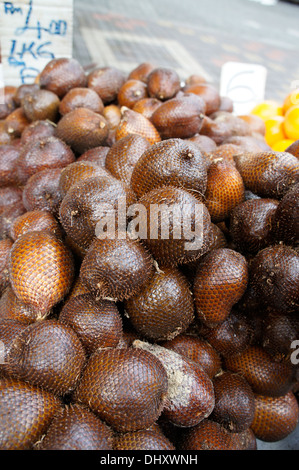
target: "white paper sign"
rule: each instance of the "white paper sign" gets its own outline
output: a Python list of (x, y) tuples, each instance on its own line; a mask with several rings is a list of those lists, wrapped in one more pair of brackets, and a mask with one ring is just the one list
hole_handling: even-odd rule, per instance
[(5, 85), (19, 86), (24, 83), (32, 83), (35, 78), (50, 60), (57, 57), (72, 57), (73, 16), (73, 0), (52, 0), (48, 2), (41, 0), (28, 0), (6, 1), (0, 0), (0, 30), (2, 65)]
[(259, 103), (264, 100), (267, 74), (267, 69), (263, 66), (255, 64), (234, 62), (227, 62), (222, 67), (220, 85), (220, 92), (221, 96), (227, 96), (233, 100), (234, 104), (234, 114), (238, 115), (247, 114)]

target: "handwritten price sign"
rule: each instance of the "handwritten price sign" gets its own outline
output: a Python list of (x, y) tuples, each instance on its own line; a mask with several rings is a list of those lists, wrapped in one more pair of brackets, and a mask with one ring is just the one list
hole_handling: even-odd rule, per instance
[(31, 83), (50, 60), (57, 57), (72, 57), (73, 12), (73, 0), (52, 0), (48, 2), (41, 0), (20, 0), (13, 2), (0, 0), (0, 22), (2, 67), (5, 85), (18, 86), (25, 83)]

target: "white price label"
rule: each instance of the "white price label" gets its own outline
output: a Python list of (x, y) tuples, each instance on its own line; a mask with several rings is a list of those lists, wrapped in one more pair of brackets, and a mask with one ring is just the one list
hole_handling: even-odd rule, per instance
[(31, 83), (50, 60), (57, 57), (72, 57), (73, 16), (73, 0), (52, 0), (48, 2), (41, 0), (30, 0), (4, 1), (0, 0), (1, 55), (5, 85), (19, 86), (24, 83)]
[(267, 69), (263, 66), (255, 64), (234, 62), (227, 62), (222, 67), (220, 85), (220, 92), (221, 96), (228, 96), (234, 103), (234, 114), (238, 115), (247, 114), (259, 103), (264, 100), (267, 74)]

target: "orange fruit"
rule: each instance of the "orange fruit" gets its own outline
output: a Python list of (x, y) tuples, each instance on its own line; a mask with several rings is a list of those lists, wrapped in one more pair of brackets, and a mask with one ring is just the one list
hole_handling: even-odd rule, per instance
[(299, 139), (299, 104), (293, 106), (289, 108), (285, 115), (283, 124), (284, 132), (286, 136), (288, 139), (297, 140)]
[(281, 116), (283, 115), (282, 111), (282, 107), (275, 101), (271, 100), (265, 100), (257, 105), (252, 109), (251, 114), (257, 115), (258, 116), (264, 120), (266, 120), (272, 117), (280, 115)]
[(280, 152), (284, 152), (294, 141), (295, 140), (287, 139), (283, 139), (276, 142), (272, 145), (272, 149), (275, 151)]
[(292, 106), (299, 105), (299, 87), (291, 92), (286, 96), (282, 106), (283, 112), (283, 114), (287, 114), (286, 113)]
[(271, 148), (274, 143), (283, 139), (285, 139), (285, 137), (283, 125), (284, 117), (282, 116), (275, 116), (270, 118), (265, 121), (265, 129), (266, 127), (265, 135), (265, 139), (268, 144)]

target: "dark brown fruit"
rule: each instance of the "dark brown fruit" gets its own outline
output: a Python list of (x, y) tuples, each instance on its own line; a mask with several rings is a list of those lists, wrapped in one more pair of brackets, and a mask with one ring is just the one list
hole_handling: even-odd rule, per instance
[(133, 107), (132, 110), (141, 114), (145, 117), (150, 120), (152, 116), (155, 111), (162, 103), (161, 101), (155, 98), (143, 98), (136, 102)]
[(244, 201), (245, 195), (245, 187), (241, 176), (239, 172), (232, 163), (222, 160), (215, 161), (208, 167), (207, 184), (204, 202), (208, 209), (211, 217), (212, 222), (216, 223), (224, 220), (229, 217), (232, 210), (239, 204)]
[(160, 105), (151, 117), (151, 121), (158, 131), (162, 139), (179, 138), (190, 138), (201, 131), (204, 115), (206, 108), (205, 103), (199, 96), (187, 93), (168, 100)]
[(106, 146), (99, 146), (86, 151), (81, 156), (77, 158), (77, 161), (89, 161), (94, 163), (103, 168), (105, 168), (105, 162), (106, 156), (111, 147)]
[(61, 324), (56, 320), (45, 320), (33, 323), (21, 332), (20, 332), (11, 345), (9, 354), (7, 360), (7, 368), (11, 376), (42, 388), (55, 394), (61, 396), (74, 390), (85, 362), (85, 356), (84, 349), (78, 337), (71, 327)]
[[(0, 359), (0, 373), (1, 377), (9, 376), (8, 363), (8, 359), (12, 345), (16, 338), (27, 326), (26, 322), (19, 321), (11, 316), (9, 317), (10, 313), (4, 310), (1, 314), (0, 321)], [(3, 304), (2, 297), (0, 301), (2, 306)]]
[(219, 145), (226, 143), (227, 139), (233, 136), (248, 136), (251, 132), (249, 127), (247, 123), (241, 119), (229, 112), (220, 111), (210, 114), (209, 116), (205, 116), (202, 123), (201, 134), (209, 136), (211, 138)]
[(294, 141), (289, 147), (286, 148), (285, 152), (289, 153), (299, 158), (299, 140)]
[(176, 268), (163, 268), (163, 271), (159, 271), (155, 272), (142, 288), (125, 303), (125, 310), (134, 328), (140, 335), (156, 342), (158, 341), (170, 339), (185, 331), (194, 319), (194, 305), (192, 295), (188, 281), (182, 273)]
[(116, 68), (107, 66), (109, 67), (104, 67), (98, 68), (91, 72), (88, 76), (88, 87), (96, 91), (102, 100), (104, 104), (110, 103), (116, 100), (120, 88), (126, 80), (125, 74), (121, 71)]
[(257, 438), (266, 442), (276, 442), (285, 438), (295, 430), (299, 420), (299, 407), (295, 395), (291, 392), (289, 392), (284, 395), (279, 397), (271, 397), (259, 395), (255, 395), (255, 413), (253, 422), (251, 427)]
[(2, 295), (5, 289), (8, 287), (9, 283), (9, 275), (8, 264), (9, 254), (13, 244), (12, 240), (11, 240), (7, 238), (7, 239), (0, 240), (0, 295)]
[(56, 132), (56, 136), (62, 140), (73, 149), (76, 153), (81, 154), (92, 148), (105, 145), (108, 136), (109, 128), (107, 121), (103, 116), (87, 108), (75, 108), (74, 110), (69, 112), (60, 119), (57, 125)]
[(235, 450), (235, 443), (232, 436), (235, 436), (224, 428), (224, 427), (210, 419), (206, 419), (199, 423), (198, 425), (186, 430), (182, 437), (178, 447), (181, 450), (206, 450)]
[(39, 81), (40, 87), (51, 91), (61, 98), (71, 89), (75, 87), (85, 87), (87, 82), (84, 70), (77, 60), (73, 58), (57, 58), (52, 60), (44, 67), (39, 76)]
[(127, 299), (133, 295), (148, 281), (154, 270), (152, 258), (140, 243), (127, 237), (126, 239), (95, 239), (85, 256), (80, 269), (80, 276), (82, 283), (87, 285), (90, 290), (99, 298), (108, 298), (121, 301)]
[(27, 145), (25, 144), (33, 143), (33, 141), (40, 141), (49, 137), (53, 137), (55, 132), (55, 128), (54, 124), (49, 121), (45, 120), (38, 120), (29, 124), (23, 131), (21, 136), (21, 140), (22, 144)]
[(136, 134), (141, 136), (145, 138), (152, 144), (156, 143), (161, 141), (161, 138), (157, 130), (150, 120), (141, 114), (126, 107), (121, 107), (121, 118), (115, 132), (115, 136), (116, 142), (129, 134)]
[(56, 137), (50, 137), (27, 144), (23, 149), (19, 156), (17, 169), (18, 173), (19, 181), (24, 184), (26, 183), (30, 176), (48, 168), (62, 168), (75, 161), (75, 158), (74, 154), (67, 144), (62, 140)]
[(197, 84), (189, 85), (185, 86), (184, 91), (188, 93), (193, 93), (201, 97), (205, 101), (206, 105), (206, 114), (208, 115), (218, 111), (221, 103), (221, 98), (217, 89), (213, 85), (206, 83), (195, 83)]
[(61, 228), (59, 223), (51, 213), (47, 211), (37, 210), (32, 211), (28, 211), (23, 214), (15, 219), (12, 223), (10, 229), (10, 237), (14, 241), (22, 235), (28, 232), (43, 230), (49, 231), (59, 237), (61, 237)]
[(248, 346), (243, 352), (225, 357), (224, 366), (227, 370), (241, 374), (247, 381), (252, 388), (254, 393), (275, 397), (281, 396), (290, 391), (293, 384), (293, 371), (291, 363), (279, 363), (274, 361), (274, 359), (260, 346), (253, 345)]
[(1, 102), (0, 107), (0, 119), (2, 120), (6, 118), (17, 106), (14, 97), (17, 90), (17, 88), (12, 86), (4, 86), (3, 92), (3, 102)]
[(164, 67), (158, 67), (153, 70), (147, 77), (147, 87), (150, 98), (151, 97), (164, 101), (174, 97), (181, 87), (180, 78), (176, 71), (172, 69)]
[(236, 166), (242, 177), (246, 188), (259, 196), (277, 199), (281, 199), (292, 186), (299, 181), (299, 163), (296, 157), (286, 152), (276, 152), (271, 151), (267, 152), (247, 152), (235, 156), (235, 160)]
[(12, 145), (1, 145), (0, 148), (0, 186), (4, 186), (13, 185), (18, 183), (17, 174), (16, 176), (17, 168), (17, 161), (19, 157), (20, 153), (20, 149)]
[(175, 450), (174, 445), (170, 441), (163, 433), (157, 424), (153, 424), (149, 429), (144, 429), (137, 431), (117, 434), (114, 438), (113, 447), (114, 450), (142, 450), (140, 451), (149, 450), (159, 450), (157, 451), (166, 450)]
[(159, 359), (167, 372), (168, 382), (167, 400), (163, 410), (163, 416), (172, 423), (181, 427), (189, 427), (194, 426), (211, 414), (214, 406), (214, 392), (212, 382), (205, 371), (200, 365), (185, 357), (160, 345), (147, 343), (139, 340), (133, 342), (133, 347), (147, 351)]
[(13, 223), (16, 218), (22, 215), (26, 212), (26, 210), (23, 205), (22, 201), (19, 201), (6, 207), (5, 208), (1, 213), (0, 218), (0, 239), (4, 239), (10, 236), (10, 232), (12, 223)]
[(255, 409), (255, 400), (253, 391), (247, 381), (239, 374), (227, 371), (225, 371), (213, 379), (213, 384), (215, 396), (215, 405), (210, 419), (212, 419), (220, 424), (228, 430), (235, 433), (241, 432), (249, 428), (253, 422)]
[(242, 297), (247, 287), (248, 277), (248, 272), (247, 261), (240, 253), (228, 248), (220, 248), (213, 250), (205, 256), (198, 266), (193, 285), (194, 298), (197, 316), (202, 323), (209, 327), (214, 327), (222, 323), (228, 316), (232, 308)]
[(230, 215), (230, 234), (237, 250), (243, 253), (249, 253), (254, 254), (273, 243), (274, 240), (273, 235), (274, 218), (279, 202), (273, 199), (262, 198), (260, 199), (253, 199), (247, 200), (236, 206), (232, 211)]
[(62, 241), (58, 239), (55, 235), (45, 231), (29, 232), (19, 237), (15, 242), (10, 252), (9, 264), (10, 282), (13, 289), (18, 298), (23, 302), (32, 306), (34, 309), (42, 314), (49, 312), (54, 305), (63, 299), (68, 292), (73, 282), (74, 272), (73, 259), (71, 254)]
[[(121, 212), (120, 206), (123, 204), (125, 209), (136, 202), (136, 197), (132, 190), (124, 183), (112, 177), (102, 176), (96, 176), (84, 179), (78, 184), (71, 187), (65, 196), (60, 206), (60, 221), (68, 236), (82, 248), (88, 248), (93, 240), (98, 236), (102, 236), (113, 237), (117, 236), (117, 231), (126, 231), (126, 221), (118, 220), (118, 216)], [(125, 227), (121, 227), (121, 223), (125, 223)]]
[(22, 107), (25, 115), (29, 121), (44, 120), (48, 120), (52, 122), (56, 122), (58, 118), (58, 114), (60, 102), (58, 96), (54, 93), (48, 90), (41, 89), (30, 94), (26, 94), (22, 100)]
[(296, 314), (292, 315), (282, 314), (282, 313), (273, 311), (268, 313), (266, 317), (263, 319), (262, 328), (262, 334), (261, 343), (264, 349), (277, 361), (289, 361), (294, 349), (292, 346), (299, 336), (299, 319)]
[(72, 111), (77, 108), (87, 108), (96, 113), (102, 114), (104, 109), (104, 105), (101, 99), (97, 93), (93, 90), (89, 88), (75, 87), (68, 91), (68, 92), (62, 99), (59, 105), (59, 112), (62, 116)]
[(215, 349), (221, 356), (226, 357), (241, 352), (251, 343), (253, 335), (251, 324), (248, 319), (244, 314), (237, 312), (233, 309), (224, 322), (213, 328), (207, 328), (202, 333), (204, 337)]
[[(147, 193), (137, 201), (142, 205), (143, 210), (140, 211), (139, 224), (139, 236), (161, 266), (175, 266), (189, 262), (197, 259), (208, 251), (213, 238), (212, 227), (209, 213), (205, 205), (202, 203), (188, 191), (170, 186), (166, 186), (152, 190)], [(185, 219), (182, 224), (182, 214)]]
[(166, 341), (162, 343), (163, 347), (167, 348), (180, 354), (184, 357), (187, 357), (193, 361), (200, 364), (206, 372), (211, 379), (220, 371), (221, 363), (220, 355), (206, 340), (201, 337), (182, 333), (171, 340)]
[(39, 440), (46, 431), (55, 415), (61, 406), (60, 401), (52, 394), (39, 388), (24, 382), (8, 378), (0, 380), (0, 415), (1, 423), (0, 446), (1, 450), (30, 450), (35, 443)]
[(279, 244), (270, 246), (260, 251), (253, 259), (250, 264), (250, 284), (262, 303), (265, 305), (279, 310), (283, 313), (294, 312), (298, 310), (299, 298), (299, 271), (298, 267), (299, 253), (289, 246)]
[(149, 142), (146, 138), (139, 135), (129, 134), (116, 142), (111, 148), (107, 154), (105, 162), (105, 165), (107, 169), (113, 176), (127, 184), (130, 185), (132, 173), (137, 162), (144, 152), (151, 146)]
[(147, 83), (148, 78), (149, 74), (157, 67), (153, 64), (148, 62), (143, 62), (133, 69), (130, 73), (128, 77), (130, 79), (140, 80), (144, 82), (145, 83)]
[(273, 221), (273, 231), (275, 235), (275, 240), (295, 247), (299, 242), (299, 183), (291, 187), (280, 201), (274, 216)]
[(87, 354), (89, 355), (99, 348), (111, 348), (117, 346), (122, 336), (122, 321), (117, 307), (114, 302), (106, 300), (97, 300), (90, 294), (83, 294), (69, 299), (64, 305), (59, 315), (59, 322), (70, 326), (76, 333), (84, 347)]
[(139, 80), (133, 79), (129, 79), (120, 87), (118, 94), (117, 99), (119, 106), (125, 106), (129, 108), (133, 108), (134, 104), (140, 100), (148, 97), (147, 89), (147, 85), (143, 82)]
[(32, 83), (30, 84), (22, 84), (17, 87), (14, 94), (13, 99), (16, 105), (16, 106), (20, 107), (22, 102), (22, 100), (27, 94), (31, 94), (31, 95), (36, 92), (40, 89), (39, 85), (36, 83)]
[(31, 176), (26, 183), (23, 190), (22, 198), (24, 206), (28, 211), (37, 210), (47, 210), (57, 217), (60, 204), (62, 200), (62, 195), (59, 189), (59, 182), (62, 168), (50, 168), (41, 171)]
[(86, 405), (116, 431), (121, 432), (135, 431), (141, 429), (146, 429), (154, 423), (160, 415), (164, 406), (167, 393), (168, 383), (167, 374), (161, 362), (154, 356), (146, 351), (128, 348), (129, 349), (111, 349), (103, 350), (99, 349), (89, 358), (75, 393), (75, 400)]
[(63, 198), (69, 190), (71, 188), (74, 186), (78, 186), (82, 181), (88, 178), (100, 176), (106, 177), (113, 176), (106, 169), (100, 166), (93, 162), (85, 161), (78, 161), (78, 160), (68, 165), (62, 170), (59, 181), (59, 189)]
[(75, 404), (71, 404), (62, 408), (55, 416), (42, 439), (34, 448), (38, 450), (81, 450), (85, 451), (108, 450), (112, 450), (113, 440), (113, 433), (109, 427), (89, 410), (81, 405)]
[(198, 148), (193, 144), (180, 139), (170, 139), (158, 143), (145, 150), (137, 162), (132, 172), (131, 185), (133, 190), (138, 198), (152, 190), (164, 186), (173, 186), (188, 190), (196, 197), (200, 199), (205, 195), (207, 180), (207, 172), (204, 157)]

